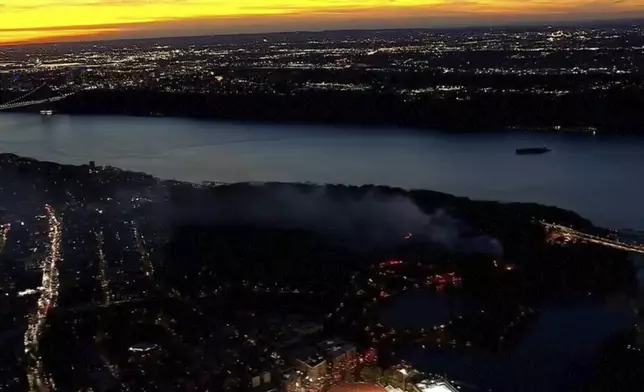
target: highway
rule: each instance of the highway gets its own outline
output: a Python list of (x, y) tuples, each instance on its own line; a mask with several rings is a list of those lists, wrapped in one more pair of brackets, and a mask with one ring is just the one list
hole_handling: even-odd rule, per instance
[(107, 278), (107, 263), (105, 258), (104, 245), (104, 240), (103, 231), (94, 233), (97, 241), (97, 245), (99, 261), (99, 277), (100, 283), (104, 298), (105, 304), (106, 306), (113, 302), (114, 296), (110, 288), (109, 280)]
[(584, 232), (578, 231), (568, 227), (556, 224), (549, 223), (542, 221), (537, 221), (552, 234), (556, 234), (550, 240), (561, 240), (561, 242), (567, 242), (573, 240), (593, 243), (613, 248), (630, 252), (634, 252), (644, 254), (644, 245), (632, 244), (623, 243), (619, 241), (599, 236), (592, 235)]
[(5, 244), (6, 244), (7, 238), (8, 235), (11, 229), (11, 225), (12, 224), (8, 223), (6, 224), (0, 225), (0, 254), (1, 254)]
[(48, 313), (57, 303), (59, 289), (58, 266), (61, 260), (61, 252), (60, 248), (62, 228), (62, 223), (57, 216), (56, 211), (49, 205), (45, 205), (49, 228), (49, 241), (46, 251), (46, 256), (42, 263), (42, 278), (40, 294), (37, 303), (37, 308), (29, 317), (29, 323), (24, 336), (24, 344), (25, 352), (28, 356), (26, 372), (31, 392), (43, 392), (55, 389), (53, 381), (44, 371), (39, 348), (40, 340), (44, 330)]

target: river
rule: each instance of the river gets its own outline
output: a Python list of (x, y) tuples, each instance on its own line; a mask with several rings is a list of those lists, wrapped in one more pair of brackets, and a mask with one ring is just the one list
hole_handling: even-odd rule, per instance
[[(539, 392), (580, 391), (595, 370), (598, 353), (603, 343), (615, 334), (629, 330), (635, 321), (633, 313), (623, 304), (608, 300), (595, 299), (578, 301), (565, 304), (547, 304), (536, 313), (536, 317), (521, 335), (517, 343), (498, 352), (472, 349), (423, 349), (417, 346), (406, 348), (398, 355), (422, 371), (448, 375), (449, 379), (454, 379), (466, 386), (475, 386), (474, 390)], [(396, 328), (430, 328), (439, 324), (446, 324), (458, 314), (462, 314), (469, 301), (455, 293), (432, 293), (425, 290), (411, 290), (394, 298), (381, 310), (381, 323)]]
[[(145, 172), (164, 178), (196, 182), (207, 181), (235, 182), (244, 181), (269, 181), (359, 184), (375, 184), (436, 190), (470, 198), (505, 201), (535, 202), (573, 210), (601, 226), (644, 229), (643, 201), (644, 197), (644, 137), (508, 132), (477, 134), (457, 134), (389, 128), (235, 123), (168, 118), (143, 118), (120, 116), (73, 116), (59, 115), (49, 118), (31, 114), (0, 113), (0, 151), (61, 163), (80, 164), (93, 160), (98, 164)], [(515, 149), (545, 145), (553, 151), (544, 155), (516, 156)]]

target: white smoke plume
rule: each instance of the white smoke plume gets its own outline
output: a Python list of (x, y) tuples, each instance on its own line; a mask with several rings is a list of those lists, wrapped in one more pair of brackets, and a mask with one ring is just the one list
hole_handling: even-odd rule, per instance
[[(502, 247), (498, 241), (487, 236), (475, 236), (467, 235), (471, 230), (464, 223), (440, 209), (429, 215), (425, 213), (409, 198), (400, 194), (391, 194), (376, 190), (360, 191), (355, 188), (316, 187), (272, 184), (268, 185), (253, 185), (249, 191), (231, 192), (215, 196), (213, 200), (208, 199), (206, 208), (202, 203), (193, 203), (190, 221), (197, 219), (211, 223), (232, 224), (245, 224), (315, 231), (357, 246), (376, 247), (396, 245), (404, 242), (409, 233), (413, 234), (413, 239), (440, 244), (455, 251), (502, 254)], [(184, 209), (180, 216), (186, 217)]]

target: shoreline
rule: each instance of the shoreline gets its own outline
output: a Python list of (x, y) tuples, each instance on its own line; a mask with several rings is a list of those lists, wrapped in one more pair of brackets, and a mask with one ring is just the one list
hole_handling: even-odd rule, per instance
[[(286, 186), (310, 188), (337, 188), (352, 191), (373, 189), (380, 190), (386, 193), (412, 195), (429, 195), (434, 200), (443, 200), (452, 202), (459, 205), (464, 204), (471, 204), (481, 208), (502, 208), (533, 209), (554, 214), (561, 214), (567, 221), (574, 222), (580, 226), (601, 230), (608, 229), (596, 225), (576, 212), (558, 207), (530, 202), (519, 202), (492, 200), (482, 200), (424, 188), (406, 188), (387, 185), (375, 184), (350, 185), (338, 183), (291, 182), (269, 181), (245, 181), (231, 182), (209, 181), (196, 182), (172, 179), (164, 179), (158, 176), (144, 172), (120, 168), (108, 165), (102, 166), (97, 163), (95, 167), (90, 164), (66, 164), (53, 161), (40, 160), (11, 153), (0, 153), (0, 163), (5, 162), (21, 165), (32, 165), (57, 168), (56, 171), (67, 170), (77, 173), (83, 173), (87, 170), (96, 173), (104, 172), (123, 176), (128, 183), (134, 179), (140, 179), (144, 184), (155, 183), (170, 186), (188, 186), (195, 189), (206, 188), (232, 188), (237, 187)], [(38, 173), (44, 170), (37, 169)], [(636, 231), (638, 229), (626, 229)]]
[[(626, 101), (620, 108), (621, 112), (601, 112), (608, 98), (599, 96), (576, 95), (555, 100), (521, 95), (475, 95), (465, 101), (420, 96), (413, 99), (394, 93), (359, 93), (336, 91), (323, 92), (313, 91), (281, 95), (258, 92), (243, 95), (216, 93), (165, 92), (150, 90), (96, 90), (81, 91), (60, 101), (25, 108), (8, 110), (11, 112), (38, 112), (42, 109), (52, 109), (57, 113), (73, 115), (122, 115), (142, 117), (158, 117), (204, 119), (250, 123), (309, 124), (398, 127), (420, 130), (437, 130), (446, 132), (473, 133), (526, 131), (591, 134), (593, 130), (602, 135), (618, 134), (628, 135), (641, 134), (644, 125), (629, 96), (617, 94), (617, 102)], [(531, 110), (537, 102), (543, 109), (540, 114)], [(577, 110), (566, 110), (567, 106)]]
[[(120, 154), (115, 150), (109, 149), (104, 152), (102, 148), (98, 147), (96, 153), (86, 154), (76, 148), (64, 148), (50, 152), (46, 146), (38, 142), (25, 147), (15, 146), (10, 143), (5, 144), (5, 151), (12, 152), (25, 156), (59, 163), (81, 165), (95, 159), (100, 166), (105, 164), (129, 170), (151, 174), (165, 180), (179, 180), (196, 184), (205, 182), (224, 183), (232, 183), (253, 181), (260, 182), (272, 181), (326, 184), (345, 184), (358, 186), (378, 184), (411, 190), (422, 189), (434, 190), (482, 202), (517, 203), (534, 203), (546, 206), (558, 206), (589, 218), (598, 226), (623, 230), (643, 228), (637, 224), (640, 218), (631, 219), (625, 213), (623, 208), (618, 208), (616, 218), (609, 214), (613, 210), (592, 209), (594, 203), (576, 203), (568, 197), (558, 197), (559, 191), (548, 192), (544, 197), (532, 198), (531, 194), (511, 187), (508, 191), (498, 191), (505, 189), (503, 183), (495, 182), (487, 188), (481, 188), (480, 183), (468, 187), (462, 179), (453, 184), (445, 185), (432, 179), (428, 180), (418, 180), (414, 174), (409, 177), (394, 178), (390, 175), (376, 178), (362, 172), (351, 176), (329, 174), (317, 175), (313, 169), (302, 172), (288, 172), (283, 175), (264, 174), (256, 168), (241, 176), (222, 168), (208, 169), (207, 165), (208, 159), (199, 154), (205, 167), (196, 167), (191, 163), (186, 163), (183, 159), (175, 160), (171, 155), (166, 165), (161, 159), (169, 149), (173, 149), (174, 143), (169, 148), (165, 144), (149, 153), (137, 154), (138, 149), (127, 151), (127, 154)], [(548, 145), (557, 152), (557, 147), (553, 146), (559, 139), (573, 143), (579, 140), (594, 144), (595, 140), (574, 134), (572, 135), (556, 135), (532, 137), (517, 135), (515, 143), (508, 143), (509, 149), (503, 153), (511, 156), (510, 161), (515, 160), (515, 147), (523, 147), (533, 145)], [(226, 121), (206, 122), (202, 125), (197, 124), (201, 120), (170, 119), (166, 125), (163, 120), (158, 120), (177, 137), (181, 138), (181, 126), (191, 127), (191, 121), (197, 121), (196, 126), (208, 130), (211, 123), (215, 128), (221, 124), (222, 129), (231, 130), (229, 139), (235, 139), (233, 125), (244, 128), (243, 124)], [(13, 122), (22, 123), (21, 117), (25, 116), (26, 123), (33, 124), (39, 129), (36, 135), (53, 130), (48, 126), (57, 124), (56, 117), (40, 119), (37, 115), (25, 114), (16, 114), (15, 120), (11, 120), (12, 116), (8, 114), (10, 131)], [(113, 127), (119, 128), (119, 123), (129, 124), (128, 116), (115, 117), (114, 126), (110, 125), (110, 116), (88, 117), (90, 123), (103, 124), (100, 128), (108, 130)], [(142, 117), (132, 122), (135, 127), (138, 122), (151, 131), (142, 134), (154, 138), (154, 122)], [(396, 134), (397, 128), (376, 128), (373, 134)], [(82, 115), (75, 118), (78, 123), (74, 128), (79, 135), (84, 128), (78, 124), (86, 124)], [(61, 117), (59, 124), (73, 123), (73, 117)], [(460, 135), (448, 136), (455, 146), (459, 145)], [(114, 133), (108, 140), (111, 143), (120, 139), (118, 133)], [(11, 135), (8, 140), (23, 140), (17, 132), (15, 138)], [(497, 132), (496, 136), (489, 136), (493, 143), (495, 137), (504, 138), (503, 134)], [(402, 136), (405, 131), (412, 134), (414, 130), (399, 129)], [(285, 131), (285, 134), (297, 136), (295, 127), (291, 133)], [(521, 159), (531, 165), (533, 158)], [(549, 166), (549, 162), (540, 163), (534, 160), (536, 164)], [(430, 141), (434, 138), (431, 134), (425, 133)], [(618, 140), (623, 137), (615, 135), (610, 137)], [(319, 131), (322, 135), (325, 129), (322, 125)], [(188, 144), (200, 143), (200, 138)], [(372, 154), (368, 154), (365, 159), (373, 159)], [(341, 127), (337, 135), (343, 135)], [(474, 136), (474, 138), (488, 138), (484, 136)], [(194, 167), (195, 171), (185, 171)], [(182, 142), (178, 144), (179, 148), (183, 146)], [(366, 133), (370, 128), (363, 128)], [(528, 140), (527, 145), (521, 140)], [(54, 137), (55, 133), (47, 133)], [(467, 135), (461, 139), (469, 139)], [(210, 136), (203, 140), (211, 140)], [(232, 124), (229, 128), (225, 123)], [(441, 135), (438, 130), (435, 135)], [(238, 162), (236, 157), (232, 162)], [(582, 186), (577, 189), (587, 189)], [(4, 117), (0, 113), (0, 120)], [(277, 129), (283, 129), (276, 125)]]
[[(460, 135), (496, 135), (519, 134), (548, 135), (558, 135), (573, 138), (620, 138), (631, 137), (637, 140), (644, 140), (644, 133), (614, 131), (610, 132), (592, 127), (579, 127), (575, 126), (567, 127), (557, 130), (555, 126), (508, 126), (484, 128), (466, 130), (460, 129), (452, 129), (445, 127), (398, 125), (400, 124), (335, 122), (313, 121), (291, 121), (240, 119), (232, 119), (216, 117), (171, 115), (141, 114), (113, 113), (85, 113), (63, 112), (54, 111), (52, 115), (41, 115), (39, 110), (5, 110), (6, 114), (40, 117), (45, 121), (54, 120), (58, 116), (64, 116), (80, 118), (102, 117), (107, 118), (162, 119), (176, 120), (237, 125), (262, 126), (311, 127), (323, 128), (327, 127), (355, 129), (363, 129), (375, 132), (395, 130), (423, 133), (430, 133)], [(580, 130), (580, 128), (588, 128), (592, 130)], [(0, 111), (0, 118), (4, 112)]]
[(331, 127), (365, 129), (376, 132), (384, 130), (399, 130), (417, 132), (430, 132), (463, 135), (481, 134), (485, 135), (525, 133), (532, 134), (563, 135), (571, 137), (626, 137), (631, 136), (639, 138), (644, 136), (636, 132), (616, 131), (611, 132), (589, 126), (579, 126), (562, 127), (554, 125), (532, 126), (522, 126), (512, 125), (496, 127), (488, 127), (474, 128), (467, 130), (459, 128), (437, 127), (432, 125), (418, 126), (387, 123), (369, 123), (337, 122), (294, 120), (270, 120), (234, 119), (204, 116), (167, 115), (154, 113), (146, 114), (111, 113), (81, 113), (57, 111), (54, 110), (52, 115), (44, 116), (37, 110), (6, 110), (7, 114), (19, 114), (37, 116), (42, 116), (44, 120), (58, 116), (83, 117), (103, 117), (108, 118), (115, 117), (149, 119), (162, 119), (183, 120), (199, 122), (225, 123), (239, 125), (261, 125), (295, 127), (299, 126), (322, 127)]

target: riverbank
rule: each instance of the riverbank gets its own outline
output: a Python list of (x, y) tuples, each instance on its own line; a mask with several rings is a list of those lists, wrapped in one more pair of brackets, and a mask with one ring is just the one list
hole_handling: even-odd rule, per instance
[[(90, 161), (154, 175), (164, 179), (175, 179), (199, 183), (206, 181), (230, 183), (253, 181), (264, 182), (305, 182), (355, 185), (381, 184), (408, 189), (430, 189), (478, 200), (531, 202), (557, 206), (580, 213), (601, 227), (644, 229), (644, 216), (632, 212), (639, 207), (644, 196), (644, 186), (638, 181), (644, 160), (644, 140), (636, 137), (518, 132), (506, 133), (459, 133), (420, 131), (395, 127), (350, 127), (299, 125), (256, 124), (170, 118), (148, 118), (124, 116), (70, 116), (60, 114), (45, 118), (31, 114), (1, 113), (0, 118), (0, 150), (38, 159), (69, 164), (85, 164)], [(553, 151), (545, 156), (516, 156), (516, 149), (531, 146), (546, 146)]]
[[(0, 159), (1, 171), (5, 188), (17, 187), (14, 194), (22, 199), (44, 200), (63, 209), (71, 202), (64, 196), (69, 193), (80, 195), (88, 200), (119, 197), (120, 192), (133, 192), (162, 210), (175, 211), (168, 218), (177, 219), (181, 222), (199, 222), (215, 216), (227, 223), (272, 222), (290, 222), (302, 224), (304, 228), (333, 232), (338, 229), (349, 241), (358, 240), (366, 245), (376, 238), (380, 238), (379, 244), (389, 244), (389, 240), (397, 241), (425, 221), (448, 219), (439, 231), (446, 230), (448, 244), (454, 240), (453, 235), (464, 235), (475, 249), (485, 250), (490, 243), (478, 236), (483, 235), (500, 240), (504, 257), (512, 262), (517, 261), (528, 265), (539, 260), (540, 254), (534, 250), (546, 247), (546, 232), (536, 221), (540, 220), (557, 223), (590, 233), (604, 234), (604, 230), (595, 226), (588, 220), (571, 211), (532, 203), (507, 203), (480, 201), (429, 190), (407, 190), (383, 186), (318, 185), (297, 183), (239, 183), (223, 185), (198, 184), (160, 179), (149, 174), (127, 171), (108, 166), (66, 165), (20, 157), (12, 154), (1, 154)], [(352, 230), (354, 214), (362, 214), (360, 220), (372, 221), (373, 228)], [(461, 229), (453, 233), (449, 219), (456, 219), (467, 223), (470, 228), (460, 234)], [(342, 210), (347, 216), (340, 222), (327, 221), (334, 215), (324, 216), (324, 211), (335, 214)], [(133, 208), (138, 202), (125, 199), (123, 208)], [(562, 271), (583, 266), (570, 263), (560, 267)], [(433, 217), (437, 211), (444, 211), (448, 218)], [(10, 205), (4, 205), (8, 214), (16, 212)], [(30, 189), (26, 184), (41, 184), (37, 189)], [(251, 214), (258, 214), (263, 220), (258, 220)], [(326, 223), (321, 226), (317, 223), (318, 219)], [(602, 252), (598, 252), (595, 257), (602, 257)], [(212, 206), (219, 206), (215, 213)]]
[[(440, 129), (462, 132), (496, 132), (514, 129), (549, 129), (555, 132), (563, 130), (593, 129), (603, 134), (640, 134), (644, 125), (637, 110), (644, 104), (644, 96), (638, 91), (620, 91), (598, 94), (588, 92), (555, 97), (527, 94), (476, 94), (466, 99), (418, 95), (412, 97), (385, 91), (302, 91), (282, 94), (266, 92), (258, 92), (241, 94), (164, 92), (149, 90), (87, 90), (52, 104), (56, 111), (67, 114), (157, 116), (215, 119), (219, 120), (288, 123), (395, 126), (420, 129)], [(33, 111), (41, 107), (17, 110)]]

